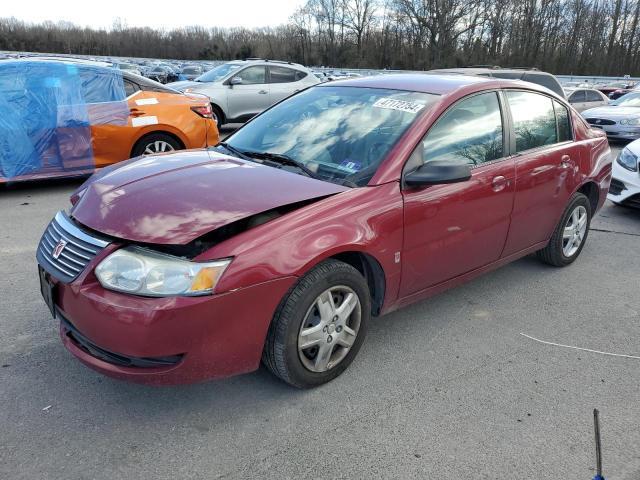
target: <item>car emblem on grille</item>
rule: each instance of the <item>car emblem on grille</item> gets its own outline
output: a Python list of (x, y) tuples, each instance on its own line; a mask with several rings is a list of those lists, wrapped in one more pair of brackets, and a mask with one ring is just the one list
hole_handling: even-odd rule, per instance
[(599, 124), (603, 122), (602, 121), (601, 119), (596, 119), (595, 124)]
[(54, 248), (52, 252), (52, 255), (54, 259), (58, 259), (59, 255), (60, 256), (67, 244), (67, 242), (66, 241), (61, 239), (58, 243)]

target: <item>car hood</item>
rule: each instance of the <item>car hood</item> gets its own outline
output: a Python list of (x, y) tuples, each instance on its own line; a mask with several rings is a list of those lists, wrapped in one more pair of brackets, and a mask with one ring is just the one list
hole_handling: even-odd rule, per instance
[(345, 191), (349, 188), (279, 169), (205, 150), (196, 150), (134, 159), (98, 172), (80, 188), (77, 200), (70, 213), (80, 223), (103, 234), (135, 242), (158, 244), (185, 244), (213, 230), (238, 220), (279, 207), (309, 200), (318, 199)]
[(172, 82), (165, 85), (168, 87), (176, 90), (183, 91), (187, 88), (192, 88), (203, 84), (201, 82), (197, 82), (190, 80), (184, 80), (182, 81)]
[(582, 116), (585, 118), (602, 118), (615, 120), (635, 116), (640, 116), (640, 107), (607, 106), (603, 106), (590, 109), (582, 112)]

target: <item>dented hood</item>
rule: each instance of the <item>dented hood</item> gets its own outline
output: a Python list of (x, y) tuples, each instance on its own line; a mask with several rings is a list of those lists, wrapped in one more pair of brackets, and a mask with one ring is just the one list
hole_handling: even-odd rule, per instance
[(80, 197), (70, 213), (81, 224), (104, 234), (136, 242), (163, 244), (185, 244), (213, 230), (238, 220), (279, 207), (339, 193), (348, 188), (268, 166), (223, 155), (213, 151), (199, 150), (146, 157), (126, 162), (115, 168), (108, 168), (92, 177), (80, 190)]

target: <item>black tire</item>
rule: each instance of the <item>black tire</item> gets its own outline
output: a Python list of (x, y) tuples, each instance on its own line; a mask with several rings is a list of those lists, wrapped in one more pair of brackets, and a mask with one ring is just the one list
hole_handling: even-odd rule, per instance
[[(330, 259), (320, 263), (299, 280), (285, 296), (278, 307), (269, 329), (265, 343), (262, 360), (266, 367), (274, 374), (288, 384), (300, 388), (312, 388), (328, 382), (340, 375), (350, 364), (357, 354), (365, 338), (368, 324), (371, 314), (371, 303), (369, 290), (366, 281), (357, 269), (341, 261)], [(336, 286), (346, 286), (355, 292), (360, 302), (360, 317), (359, 328), (354, 342), (342, 360), (334, 366), (323, 372), (314, 372), (305, 367), (298, 353), (298, 336), (302, 327), (302, 323), (318, 297), (328, 289)]]
[[(575, 261), (580, 254), (586, 242), (588, 236), (592, 214), (590, 201), (583, 193), (576, 192), (571, 198), (547, 246), (537, 252), (538, 258), (545, 263), (558, 267), (563, 267), (568, 265)], [(583, 236), (580, 244), (577, 250), (569, 256), (566, 256), (563, 250), (563, 236), (565, 227), (571, 215), (577, 207), (584, 207), (587, 213), (587, 219), (586, 230)]]
[[(180, 150), (185, 147), (173, 137), (163, 133), (151, 133), (141, 138), (135, 145), (132, 151), (132, 158), (146, 154), (145, 152), (150, 145), (155, 145), (156, 142), (164, 142), (171, 146), (173, 150)], [(153, 152), (156, 153), (163, 153), (161, 152)]]
[(213, 115), (213, 118), (216, 123), (218, 129), (220, 129), (224, 124), (224, 115), (221, 110), (220, 108), (213, 104), (211, 104), (212, 111)]

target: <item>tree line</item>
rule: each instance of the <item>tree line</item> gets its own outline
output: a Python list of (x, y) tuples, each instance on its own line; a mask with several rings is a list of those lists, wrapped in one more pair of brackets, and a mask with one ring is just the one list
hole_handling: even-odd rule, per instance
[(621, 75), (640, 75), (640, 0), (307, 0), (284, 25), (264, 28), (205, 28), (197, 26), (161, 30), (131, 27), (118, 20), (110, 29), (95, 29), (62, 22), (27, 23), (13, 18), (0, 19), (0, 50), (43, 52), (105, 56), (211, 60), (224, 60), (253, 57), (287, 60), (314, 66), (415, 70), (474, 65), (495, 65), (516, 67), (535, 67), (558, 74)]

